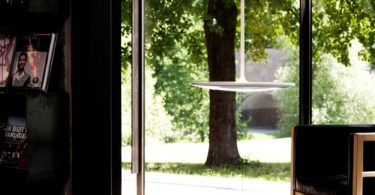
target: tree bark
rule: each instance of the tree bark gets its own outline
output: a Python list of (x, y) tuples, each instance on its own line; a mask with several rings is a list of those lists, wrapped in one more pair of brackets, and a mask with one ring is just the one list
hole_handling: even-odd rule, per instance
[[(233, 0), (209, 0), (207, 8), (207, 17), (204, 22), (204, 26), (207, 49), (209, 72), (209, 77), (210, 81), (235, 81), (235, 36), (237, 19), (237, 8)], [(240, 164), (241, 158), (238, 151), (235, 118), (235, 92), (212, 91), (211, 89), (210, 94), (209, 134), (209, 150), (205, 165), (216, 166), (226, 164)]]

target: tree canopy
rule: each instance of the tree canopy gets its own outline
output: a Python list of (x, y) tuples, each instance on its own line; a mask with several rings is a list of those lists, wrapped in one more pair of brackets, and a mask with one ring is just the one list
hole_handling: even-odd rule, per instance
[(374, 45), (375, 29), (375, 20), (373, 6), (373, 1), (369, 0), (359, 0), (355, 1), (341, 0), (319, 0), (314, 1), (313, 12), (313, 47), (314, 55), (318, 56), (326, 53), (331, 54), (340, 62), (346, 65), (350, 64), (348, 52), (352, 40), (358, 39), (365, 49), (359, 52), (363, 60), (370, 61), (375, 69), (375, 49)]

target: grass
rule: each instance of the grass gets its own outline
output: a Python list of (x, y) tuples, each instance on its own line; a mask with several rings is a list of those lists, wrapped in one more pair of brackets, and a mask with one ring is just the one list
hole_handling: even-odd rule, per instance
[[(244, 178), (251, 179), (257, 179), (275, 181), (289, 181), (290, 171), (290, 163), (267, 163), (256, 161), (246, 161), (239, 165), (228, 165), (216, 167), (209, 167), (199, 163), (146, 163), (146, 171), (151, 172), (155, 172), (177, 174), (179, 174), (209, 176), (232, 177)], [(125, 169), (130, 169), (130, 163), (125, 162), (121, 165)]]
[[(185, 143), (163, 144), (158, 145), (152, 144), (146, 147), (147, 158), (146, 167), (146, 172), (154, 172), (174, 174), (196, 175), (205, 176), (230, 177), (249, 179), (254, 179), (274, 181), (290, 181), (290, 141), (287, 139), (277, 139), (271, 134), (253, 134), (251, 140), (239, 141), (238, 145), (241, 156), (244, 160), (240, 165), (230, 165), (215, 167), (209, 167), (204, 165), (207, 153), (208, 143)], [(130, 169), (130, 155), (131, 149), (128, 147), (124, 152), (122, 167), (128, 170)]]
[(274, 139), (277, 138), (273, 135), (275, 134), (251, 134), (251, 139), (254, 140), (270, 139)]

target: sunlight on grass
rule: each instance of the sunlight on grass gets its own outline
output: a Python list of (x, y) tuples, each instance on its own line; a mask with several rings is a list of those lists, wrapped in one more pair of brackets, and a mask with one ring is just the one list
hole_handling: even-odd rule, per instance
[[(289, 181), (290, 171), (290, 163), (265, 163), (257, 161), (245, 161), (239, 165), (228, 165), (216, 167), (208, 167), (203, 164), (193, 163), (146, 163), (146, 172), (155, 172), (175, 174), (197, 175), (204, 176), (234, 177), (240, 178), (253, 179), (267, 180), (274, 181)], [(123, 169), (130, 169), (130, 163), (123, 163), (122, 165)]]
[[(274, 181), (280, 181), (284, 182), (290, 180), (290, 138), (280, 138), (276, 139), (273, 134), (253, 134), (252, 140), (238, 141), (238, 146), (241, 157), (244, 159), (242, 164), (238, 165), (231, 165), (216, 167), (208, 167), (203, 164), (207, 157), (208, 143), (185, 143), (163, 144), (152, 144), (146, 146), (147, 159), (146, 166), (146, 172), (163, 173), (172, 174), (191, 175), (208, 176), (233, 178), (252, 179)], [(130, 169), (130, 148), (125, 148), (122, 167), (128, 170)]]
[(259, 134), (252, 134), (251, 140), (252, 138), (252, 140), (267, 139), (276, 139), (274, 135), (272, 134), (263, 134), (257, 133)]

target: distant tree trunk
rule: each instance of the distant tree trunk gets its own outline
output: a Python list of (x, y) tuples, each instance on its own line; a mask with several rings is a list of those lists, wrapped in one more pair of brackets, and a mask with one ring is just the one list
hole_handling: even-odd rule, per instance
[[(208, 0), (207, 17), (204, 22), (204, 27), (206, 40), (208, 59), (210, 81), (235, 81), (235, 34), (236, 26), (237, 8), (233, 0)], [(209, 148), (206, 165), (214, 166), (226, 164), (238, 164), (241, 159), (238, 151), (235, 120), (235, 93), (231, 92), (214, 91), (210, 91), (210, 105), (209, 128)]]

